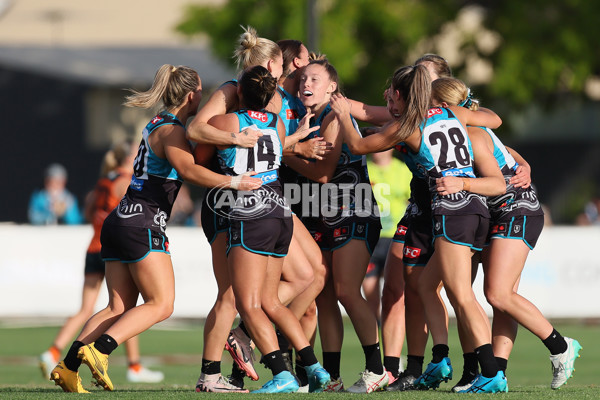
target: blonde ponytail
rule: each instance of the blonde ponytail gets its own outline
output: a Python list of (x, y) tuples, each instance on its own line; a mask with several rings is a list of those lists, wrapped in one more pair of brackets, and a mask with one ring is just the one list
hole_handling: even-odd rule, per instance
[(128, 89), (132, 94), (126, 97), (126, 101), (123, 104), (128, 107), (152, 108), (161, 102), (167, 110), (171, 110), (182, 104), (187, 94), (192, 91), (196, 90), (200, 81), (197, 72), (191, 68), (184, 66), (174, 66), (169, 64), (165, 64), (159, 68), (155, 75), (154, 82), (151, 88), (144, 92), (140, 92), (133, 89)]
[(398, 90), (403, 99), (405, 104), (405, 108), (397, 122), (398, 126), (398, 130), (396, 133), (396, 142), (402, 142), (412, 134), (426, 117), (431, 101), (431, 80), (428, 72), (425, 66), (421, 65), (403, 67), (397, 70), (392, 77), (392, 90)]

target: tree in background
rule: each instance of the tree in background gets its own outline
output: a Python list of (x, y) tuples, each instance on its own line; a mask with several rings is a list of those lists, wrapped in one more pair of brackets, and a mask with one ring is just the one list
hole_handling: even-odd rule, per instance
[[(600, 55), (597, 38), (597, 20), (600, 13), (600, 2), (583, 0), (566, 0), (550, 2), (543, 0), (522, 1), (518, 0), (491, 1), (407, 0), (329, 0), (316, 2), (320, 38), (318, 50), (326, 55), (336, 67), (347, 94), (367, 102), (383, 104), (382, 91), (395, 68), (412, 62), (423, 53), (434, 52), (447, 58), (456, 76), (476, 87), (478, 96), (487, 103), (500, 98), (507, 107), (522, 106), (534, 100), (548, 105), (568, 94), (600, 101)], [(177, 29), (187, 35), (206, 34), (210, 39), (213, 50), (221, 58), (230, 61), (237, 37), (241, 34), (240, 24), (254, 26), (260, 35), (275, 40), (293, 38), (307, 41), (307, 9), (309, 1), (285, 0), (229, 0), (217, 5), (189, 5)]]

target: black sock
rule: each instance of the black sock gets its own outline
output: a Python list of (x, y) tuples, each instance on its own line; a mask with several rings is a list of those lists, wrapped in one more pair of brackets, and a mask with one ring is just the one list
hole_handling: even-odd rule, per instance
[(372, 345), (362, 346), (365, 357), (365, 368), (370, 371), (374, 373), (379, 375), (383, 374), (384, 370), (381, 358), (381, 353), (379, 343), (376, 343)]
[(481, 373), (484, 377), (489, 378), (495, 377), (499, 370), (498, 365), (494, 356), (491, 344), (486, 344), (475, 349), (475, 353), (479, 362), (481, 369)]
[(243, 382), (244, 377), (245, 379), (246, 373), (241, 369), (240, 369), (238, 365), (234, 361), (232, 368), (231, 376), (232, 380), (239, 381)]
[(279, 347), (282, 352), (290, 353), (288, 352), (290, 352), (289, 348), (290, 344), (286, 337), (278, 330), (276, 330), (276, 333)]
[(422, 375), (422, 370), (424, 361), (424, 357), (422, 356), (407, 355), (407, 366), (405, 370), (411, 375), (415, 377), (420, 377), (418, 376)]
[(545, 339), (543, 341), (544, 344), (548, 349), (552, 355), (560, 354), (565, 352), (567, 350), (568, 346), (564, 338), (560, 333), (553, 329), (552, 333)]
[(273, 377), (281, 372), (286, 371), (287, 369), (280, 350), (276, 350), (263, 356), (263, 359), (266, 366), (268, 368), (272, 371)]
[(98, 351), (104, 354), (109, 355), (119, 346), (115, 339), (110, 336), (111, 335), (103, 334), (95, 341), (94, 346)]
[(507, 366), (508, 360), (500, 357), (495, 357), (497, 363), (500, 370), (506, 373)]
[(479, 366), (477, 356), (473, 351), (468, 353), (464, 353), (463, 356), (464, 363), (463, 370), (463, 376), (467, 374), (473, 377), (477, 376), (479, 372)]
[(330, 375), (331, 379), (335, 380), (339, 379), (340, 375), (341, 352), (323, 352), (323, 366)]
[(449, 347), (445, 344), (437, 344), (439, 345), (434, 345), (432, 349), (432, 362), (434, 363), (438, 363), (442, 361), (445, 357), (448, 357), (449, 351)]
[(297, 354), (302, 362), (302, 365), (306, 366), (310, 366), (316, 364), (318, 361), (311, 346), (308, 346), (298, 351)]
[(383, 362), (384, 368), (385, 366), (386, 371), (390, 372), (396, 379), (399, 375), (400, 361), (400, 357), (384, 356)]
[(221, 372), (221, 362), (219, 361), (214, 361), (203, 359), (202, 358), (201, 371), (201, 372), (205, 374), (206, 375), (210, 375), (217, 374)]
[[(308, 384), (308, 377), (305, 369), (305, 365), (298, 352), (296, 352), (296, 358), (295, 373), (300, 383), (300, 386), (304, 386)], [(314, 352), (313, 350), (313, 354), (314, 356)], [(316, 361), (316, 356), (315, 359)]]
[(246, 336), (250, 337), (250, 335), (245, 326), (244, 322), (242, 321), (241, 320), (238, 326), (246, 335)]
[(74, 341), (67, 353), (64, 359), (64, 363), (67, 368), (72, 371), (77, 371), (82, 362), (77, 356), (78, 351), (81, 347), (85, 345), (83, 342), (78, 341)]

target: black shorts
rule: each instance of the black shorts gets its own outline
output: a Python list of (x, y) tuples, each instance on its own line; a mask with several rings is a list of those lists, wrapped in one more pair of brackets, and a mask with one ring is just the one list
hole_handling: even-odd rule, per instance
[(489, 227), (489, 219), (480, 215), (474, 214), (466, 215), (434, 215), (434, 238), (443, 237), (452, 243), (467, 246), (474, 250), (478, 251), (482, 249), (485, 244)]
[(395, 242), (404, 243), (408, 227), (408, 218), (405, 216), (398, 222), (396, 231), (393, 237), (393, 241)]
[(151, 229), (138, 227), (131, 227), (104, 223), (101, 233), (101, 241), (102, 247), (101, 254), (103, 261), (119, 261), (125, 263), (137, 262), (143, 259), (151, 252), (162, 252), (170, 255), (168, 237), (160, 232)]
[(403, 264), (409, 266), (418, 266), (423, 267), (426, 265), (433, 254), (434, 250), (434, 240), (433, 223), (432, 219), (427, 217), (428, 218), (413, 218), (410, 222), (405, 237), (403, 253)]
[(212, 197), (206, 196), (202, 203), (201, 210), (201, 222), (203, 231), (209, 243), (212, 244), (216, 238), (217, 234), (225, 232), (229, 229), (229, 219), (224, 216), (218, 215), (213, 210), (209, 205), (209, 201), (210, 203)]
[(105, 274), (105, 264), (103, 260), (100, 252), (94, 253), (90, 253), (86, 253), (84, 274), (98, 273)]
[(534, 248), (542, 231), (544, 223), (544, 215), (537, 215), (535, 216), (516, 216), (504, 221), (491, 223), (489, 231), (487, 244), (489, 244), (490, 240), (495, 238), (506, 239), (513, 239), (522, 240), (530, 249)]
[(386, 237), (380, 237), (371, 256), (370, 262), (366, 273), (366, 277), (374, 276), (375, 277), (382, 276), (383, 274), (389, 248), (392, 242), (392, 238)]
[(254, 253), (278, 257), (283, 257), (287, 255), (293, 232), (293, 221), (291, 217), (285, 218), (267, 218), (239, 221), (241, 220), (231, 220), (228, 232), (227, 245), (227, 255), (232, 247), (241, 246), (246, 250)]
[(332, 226), (326, 226), (323, 222), (318, 219), (309, 218), (302, 220), (308, 230), (323, 251), (334, 251), (342, 247), (354, 239), (365, 241), (369, 254), (372, 254), (378, 242), (381, 229), (381, 225), (379, 221), (371, 218), (349, 217)]

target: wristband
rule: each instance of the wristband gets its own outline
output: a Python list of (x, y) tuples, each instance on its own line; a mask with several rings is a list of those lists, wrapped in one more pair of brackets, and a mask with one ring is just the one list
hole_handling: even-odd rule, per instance
[(462, 178), (463, 186), (462, 190), (465, 191), (470, 191), (470, 180), (469, 182), (468, 178)]
[(243, 176), (244, 175), (236, 175), (238, 176), (233, 176), (231, 177), (230, 188), (235, 190), (239, 190), (238, 189), (241, 183)]

